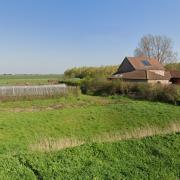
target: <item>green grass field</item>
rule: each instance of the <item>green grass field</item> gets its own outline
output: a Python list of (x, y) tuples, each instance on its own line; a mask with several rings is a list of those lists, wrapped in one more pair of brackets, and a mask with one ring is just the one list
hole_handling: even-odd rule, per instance
[(23, 84), (37, 85), (48, 84), (48, 80), (61, 80), (63, 76), (64, 75), (53, 75), (49, 74), (51, 75), (0, 75), (0, 86), (7, 85), (25, 85)]
[[(123, 179), (142, 179), (148, 177), (151, 179), (178, 179), (179, 174), (178, 149), (180, 148), (179, 139), (179, 134), (174, 134), (180, 130), (180, 107), (163, 103), (133, 100), (125, 97), (116, 96), (108, 97), (96, 97), (82, 95), (78, 97), (72, 97), (25, 101), (1, 102), (0, 105), (0, 179), (31, 179), (69, 179), (73, 178), (78, 179)], [(153, 136), (152, 138), (145, 136)]]
[(22, 154), (19, 153), (12, 156), (3, 156), (0, 160), (0, 176), (4, 179), (76, 179), (150, 179), (179, 179), (180, 175), (179, 165), (180, 167), (179, 156), (180, 141), (179, 140), (180, 134), (172, 134), (174, 135), (156, 136), (147, 138), (140, 140), (131, 140), (109, 143), (96, 143), (84, 145), (75, 148), (63, 150), (58, 152), (46, 153)]

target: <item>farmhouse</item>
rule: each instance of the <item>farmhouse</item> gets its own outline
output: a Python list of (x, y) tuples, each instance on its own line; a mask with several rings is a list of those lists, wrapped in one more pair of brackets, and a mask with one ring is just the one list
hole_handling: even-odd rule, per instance
[(117, 72), (112, 75), (109, 79), (113, 80), (116, 79), (122, 79), (126, 81), (133, 82), (140, 82), (155, 83), (168, 84), (172, 82), (170, 82), (171, 76), (170, 72), (166, 71), (165, 70), (162, 64), (157, 60), (153, 58), (149, 58), (144, 56), (141, 56), (137, 57), (125, 57), (125, 58), (118, 69)]

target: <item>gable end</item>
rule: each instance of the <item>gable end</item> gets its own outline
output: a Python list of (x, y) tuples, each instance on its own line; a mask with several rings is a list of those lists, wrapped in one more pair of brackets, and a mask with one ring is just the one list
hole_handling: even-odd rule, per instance
[(115, 74), (119, 74), (129, 72), (136, 70), (135, 69), (129, 61), (127, 57), (126, 57), (121, 64), (118, 69), (117, 73)]

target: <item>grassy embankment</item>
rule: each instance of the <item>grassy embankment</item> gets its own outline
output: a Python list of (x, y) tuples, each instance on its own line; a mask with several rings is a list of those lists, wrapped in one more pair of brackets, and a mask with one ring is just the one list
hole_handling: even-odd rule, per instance
[[(83, 180), (84, 177), (115, 178), (130, 178), (135, 177), (139, 179), (147, 177), (165, 179), (174, 179), (178, 177), (178, 169), (179, 165), (178, 160), (179, 138), (179, 134), (169, 135), (163, 137), (159, 136), (140, 140), (129, 140), (120, 142), (120, 140), (133, 139), (141, 138), (158, 134), (163, 134), (179, 132), (180, 128), (180, 110), (179, 106), (145, 101), (137, 101), (122, 97), (102, 97), (82, 96), (78, 97), (73, 97), (54, 99), (8, 102), (0, 102), (0, 109), (0, 177), (14, 179), (29, 177), (29, 179), (37, 178), (41, 179), (43, 177), (47, 179), (54, 177), (63, 178), (70, 178), (80, 176)], [(71, 149), (62, 150), (68, 147)]]
[(7, 154), (17, 152), (23, 150), (29, 150), (30, 147), (35, 149), (42, 145), (43, 149), (43, 143), (47, 144), (47, 141), (57, 141), (65, 139), (74, 139), (74, 141), (87, 142), (97, 139), (106, 139), (106, 136), (122, 136), (126, 133), (135, 133), (139, 128), (143, 131), (150, 131), (149, 129), (155, 130), (155, 128), (161, 129), (170, 127), (175, 128), (174, 126), (179, 123), (180, 115), (179, 107), (161, 103), (156, 103), (144, 101), (134, 101), (127, 98), (119, 97), (114, 99), (112, 98), (108, 98), (84, 96), (81, 96), (77, 98), (73, 97), (56, 99), (26, 101), (6, 102), (0, 103), (0, 108), (1, 112), (0, 114), (1, 140), (0, 153), (5, 153)]
[(82, 146), (57, 152), (47, 153), (25, 154), (19, 154), (12, 156), (3, 156), (0, 160), (0, 177), (3, 179), (71, 179), (168, 179), (179, 179), (180, 175), (179, 164), (180, 166), (179, 157), (179, 153), (180, 144), (179, 140), (180, 134), (172, 134), (174, 135), (156, 136), (147, 138), (140, 140), (132, 140), (109, 143), (95, 143)]

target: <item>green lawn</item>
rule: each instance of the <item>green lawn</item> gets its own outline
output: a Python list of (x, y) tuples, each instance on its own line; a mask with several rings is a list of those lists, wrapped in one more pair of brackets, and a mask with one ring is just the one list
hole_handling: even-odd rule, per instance
[[(0, 177), (13, 179), (17, 179), (27, 176), (31, 179), (36, 176), (49, 178), (52, 177), (58, 177), (61, 179), (80, 176), (82, 180), (87, 176), (92, 180), (92, 176), (101, 178), (111, 178), (116, 177), (116, 179), (127, 177), (132, 178), (133, 176), (139, 179), (143, 178), (149, 175), (153, 179), (158, 176), (165, 179), (177, 177), (177, 163), (179, 134), (160, 137), (147, 138), (143, 140), (130, 140), (119, 142), (122, 139), (141, 138), (145, 136), (175, 132), (179, 131), (180, 127), (180, 107), (163, 103), (134, 100), (124, 97), (97, 97), (82, 95), (78, 97), (68, 97), (50, 99), (25, 101), (5, 102), (0, 103), (0, 161), (1, 166), (0, 171)], [(81, 144), (85, 144), (80, 147), (76, 147), (63, 150), (62, 149), (68, 147), (78, 146)], [(153, 172), (157, 167), (159, 168), (159, 172)], [(134, 165), (137, 170), (132, 170)], [(176, 168), (170, 173), (173, 167)], [(111, 143), (102, 143), (107, 141)]]

